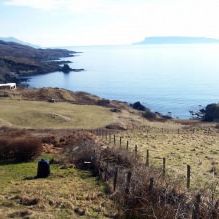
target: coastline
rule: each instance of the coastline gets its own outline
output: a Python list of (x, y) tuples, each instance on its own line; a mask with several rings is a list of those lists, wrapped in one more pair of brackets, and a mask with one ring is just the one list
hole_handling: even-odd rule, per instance
[(19, 84), (27, 80), (24, 78), (36, 75), (40, 75), (58, 71), (67, 73), (73, 71), (82, 71), (85, 69), (74, 69), (70, 68), (68, 64), (72, 62), (68, 60), (61, 60), (61, 58), (69, 58), (74, 56), (77, 52), (64, 49), (38, 49), (23, 45), (15, 43), (0, 41), (0, 83), (15, 82)]

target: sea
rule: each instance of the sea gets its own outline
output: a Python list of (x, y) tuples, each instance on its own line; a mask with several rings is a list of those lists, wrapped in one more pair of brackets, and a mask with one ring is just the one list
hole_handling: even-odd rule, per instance
[(85, 69), (84, 71), (67, 73), (55, 72), (43, 75), (32, 76), (28, 80), (28, 86), (37, 88), (46, 87), (59, 87), (74, 91), (85, 91), (99, 96), (104, 98), (124, 101), (129, 103), (133, 103), (139, 101), (153, 111), (159, 112), (165, 114), (170, 114), (175, 118), (187, 119), (191, 117), (190, 111), (196, 111), (207, 104), (219, 102), (219, 44), (174, 44), (164, 45), (139, 45), (105, 46), (93, 46), (67, 47), (66, 49), (78, 52), (74, 57), (62, 59), (72, 61), (71, 67), (77, 69)]

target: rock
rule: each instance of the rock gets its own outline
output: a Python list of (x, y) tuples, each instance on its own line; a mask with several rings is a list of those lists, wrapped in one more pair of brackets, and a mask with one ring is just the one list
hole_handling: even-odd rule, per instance
[(56, 101), (54, 98), (50, 98), (49, 100), (48, 98), (48, 102), (53, 103), (57, 102)]
[(116, 108), (114, 108), (109, 111), (116, 113), (122, 112), (121, 111), (121, 110)]
[(110, 103), (111, 102), (107, 99), (102, 99), (97, 101), (97, 105), (104, 106), (108, 106)]
[(64, 64), (62, 68), (61, 69), (62, 72), (67, 73), (71, 72), (72, 70), (69, 66), (68, 64)]
[(30, 218), (27, 216), (29, 216), (33, 213), (31, 211), (27, 210), (23, 210), (21, 211), (17, 211), (12, 213), (8, 215), (10, 218), (19, 218), (17, 217), (26, 218)]
[(127, 126), (125, 124), (119, 123), (113, 123), (106, 126), (107, 129), (124, 130), (127, 130)]
[(80, 216), (86, 215), (85, 214), (85, 210), (78, 207), (74, 209), (75, 213), (76, 213)]
[(204, 121), (212, 122), (213, 121), (219, 121), (219, 104), (210, 104), (206, 106), (205, 110), (204, 119), (203, 117)]
[(37, 177), (38, 178), (47, 178), (50, 174), (50, 166), (49, 162), (43, 159), (40, 159), (42, 160), (38, 162)]
[(147, 108), (138, 101), (138, 102), (133, 103), (135, 104), (131, 104), (132, 108), (133, 108), (140, 111), (145, 111)]
[(26, 196), (22, 197), (21, 197), (19, 201), (19, 203), (26, 206), (30, 206), (37, 205), (39, 203), (39, 199), (38, 198), (24, 197)]
[(104, 216), (110, 218), (118, 218), (118, 216), (119, 216), (117, 212), (104, 212)]
[(149, 110), (145, 111), (142, 115), (143, 117), (149, 120), (153, 120), (157, 118), (157, 117), (156, 113), (154, 113)]
[(23, 196), (16, 195), (8, 198), (10, 200), (16, 200), (17, 203), (27, 206), (30, 206), (35, 205), (39, 203), (39, 199), (37, 198), (25, 196)]

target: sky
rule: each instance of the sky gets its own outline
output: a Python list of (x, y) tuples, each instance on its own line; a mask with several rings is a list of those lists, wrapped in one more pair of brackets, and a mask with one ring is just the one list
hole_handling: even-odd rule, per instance
[(197, 36), (219, 38), (219, 0), (0, 0), (0, 37), (7, 37), (12, 36), (27, 42), (47, 47), (52, 46), (70, 46), (93, 45), (107, 45), (128, 44), (141, 41), (146, 37), (157, 36)]

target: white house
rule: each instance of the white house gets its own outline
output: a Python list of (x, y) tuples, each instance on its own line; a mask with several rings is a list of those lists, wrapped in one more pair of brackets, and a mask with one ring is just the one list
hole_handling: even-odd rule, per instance
[(4, 84), (0, 84), (0, 88), (4, 88), (8, 87), (12, 90), (16, 89), (16, 83), (8, 83)]

